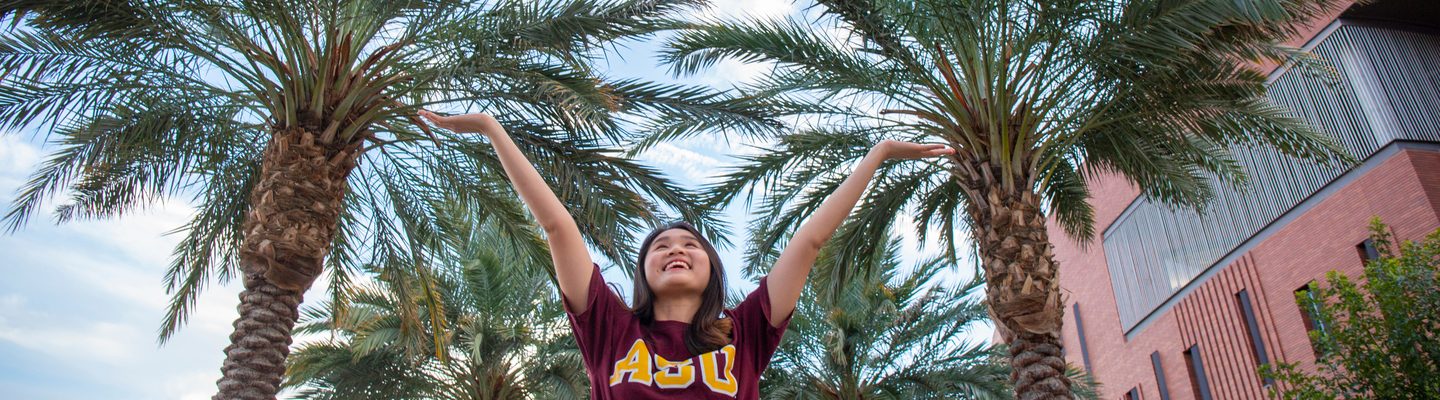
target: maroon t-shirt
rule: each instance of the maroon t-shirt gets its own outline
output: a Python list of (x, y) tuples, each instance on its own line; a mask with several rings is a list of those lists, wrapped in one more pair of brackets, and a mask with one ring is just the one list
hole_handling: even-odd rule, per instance
[(607, 286), (597, 264), (590, 280), (586, 311), (577, 315), (563, 302), (584, 361), (591, 386), (591, 399), (759, 399), (758, 381), (761, 373), (769, 363), (789, 322), (788, 316), (778, 329), (769, 324), (770, 303), (764, 279), (738, 306), (724, 313), (732, 324), (732, 343), (718, 350), (700, 355), (690, 354), (683, 339), (689, 327), (688, 322), (656, 321), (647, 329)]

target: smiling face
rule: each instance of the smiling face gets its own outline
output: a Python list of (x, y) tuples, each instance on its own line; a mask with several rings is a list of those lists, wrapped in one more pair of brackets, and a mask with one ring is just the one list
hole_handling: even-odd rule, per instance
[(722, 262), (717, 251), (692, 224), (677, 221), (652, 230), (641, 243), (638, 253), (638, 270), (633, 275), (634, 307), (630, 310), (646, 325), (656, 321), (656, 304), (659, 299), (674, 300), (699, 299), (699, 307), (688, 320), (683, 316), (669, 315), (670, 320), (692, 323), (685, 336), (686, 347), (694, 354), (704, 354), (718, 349), (730, 342), (732, 327), (729, 320), (721, 318), (725, 306), (726, 283)]
[(685, 229), (676, 228), (663, 231), (650, 243), (644, 263), (645, 274), (650, 288), (657, 296), (688, 295), (701, 295), (709, 283), (711, 271), (710, 257), (699, 238)]

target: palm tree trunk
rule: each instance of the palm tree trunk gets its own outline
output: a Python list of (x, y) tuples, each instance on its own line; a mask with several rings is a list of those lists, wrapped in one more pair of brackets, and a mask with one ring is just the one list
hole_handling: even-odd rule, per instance
[(1073, 399), (1071, 383), (1065, 374), (1066, 364), (1061, 352), (1061, 345), (1058, 334), (1041, 334), (1019, 333), (1008, 341), (1010, 347), (1011, 381), (1015, 388), (1017, 399)]
[(234, 324), (234, 330), (230, 337), (231, 343), (225, 350), (226, 358), (222, 366), (222, 378), (217, 382), (219, 391), (213, 400), (258, 400), (275, 398), (285, 369), (285, 362), (291, 342), (290, 331), (298, 317), (298, 306), (302, 299), (302, 292), (283, 289), (258, 276), (246, 273), (245, 290), (240, 294), (239, 317)]
[(298, 319), (298, 308), (304, 293), (322, 271), (338, 223), (343, 197), (348, 190), (346, 178), (355, 165), (356, 148), (332, 146), (317, 143), (313, 131), (299, 128), (276, 129), (263, 155), (259, 180), (250, 195), (250, 209), (244, 222), (240, 261), (245, 289), (240, 295), (239, 313), (226, 354), (215, 400), (251, 400), (274, 399), (278, 392), (291, 342), (291, 330)]
[[(1015, 388), (1017, 399), (1073, 399), (1070, 383), (1065, 375), (1066, 363), (1061, 354), (1060, 332), (1063, 310), (1058, 283), (1058, 266), (1054, 261), (1046, 227), (1046, 220), (1040, 206), (1040, 196), (1026, 188), (1008, 191), (987, 164), (970, 166), (983, 174), (957, 174), (971, 199), (969, 211), (974, 222), (973, 229), (986, 275), (987, 303), (1001, 335), (1010, 346), (1011, 381)], [(1028, 182), (1025, 177), (1016, 177), (1015, 182)]]

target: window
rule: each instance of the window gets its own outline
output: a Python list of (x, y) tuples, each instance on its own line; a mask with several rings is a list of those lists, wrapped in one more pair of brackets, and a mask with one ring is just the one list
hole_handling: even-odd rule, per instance
[(1296, 297), (1303, 323), (1312, 346), (1312, 350), (1317, 357), (1323, 354), (1323, 350), (1319, 342), (1312, 337), (1314, 331), (1322, 335), (1326, 333), (1326, 328), (1322, 322), (1316, 319), (1319, 310), (1315, 307), (1311, 306), (1311, 302), (1316, 300), (1315, 290), (1317, 287), (1316, 281), (1312, 281), (1295, 290)]
[(1371, 260), (1379, 258), (1379, 254), (1378, 250), (1375, 246), (1373, 239), (1367, 239), (1356, 245), (1357, 252), (1363, 263), (1367, 263)]
[(1210, 391), (1204, 368), (1203, 360), (1199, 348), (1198, 343), (1183, 352), (1192, 385), (1192, 389), (1195, 397), (1201, 400), (1213, 400)]
[[(1268, 364), (1268, 355), (1266, 351), (1255, 314), (1247, 290), (1242, 289), (1236, 295), (1237, 303), (1243, 317), (1246, 330), (1250, 339), (1252, 354), (1255, 357), (1257, 364), (1262, 366)], [(1272, 380), (1266, 378), (1265, 383), (1270, 384)]]
[(1082, 361), (1087, 373), (1093, 373), (1092, 369), (1086, 341), (1086, 337), (1080, 311), (1078, 307), (1078, 303), (1074, 303), (1072, 309), (1073, 313), (1081, 350)]
[(1161, 400), (1170, 400), (1170, 397), (1162, 364), (1160, 353), (1157, 351), (1151, 354), (1152, 367), (1154, 371), (1157, 384), (1157, 388), (1159, 392)]
[(1129, 390), (1124, 396), (1124, 400), (1143, 400), (1138, 390), (1138, 386)]

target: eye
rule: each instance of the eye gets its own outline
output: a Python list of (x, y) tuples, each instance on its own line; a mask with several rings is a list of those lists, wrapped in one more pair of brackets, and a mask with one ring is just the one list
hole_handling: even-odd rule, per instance
[(687, 243), (686, 246), (688, 248), (698, 248), (699, 246), (698, 244), (691, 242), (693, 243)]

